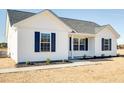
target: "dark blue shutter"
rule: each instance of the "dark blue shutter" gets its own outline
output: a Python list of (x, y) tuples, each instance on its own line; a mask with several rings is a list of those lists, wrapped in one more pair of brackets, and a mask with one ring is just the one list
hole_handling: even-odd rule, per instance
[(35, 32), (35, 39), (34, 37), (35, 41), (35, 52), (40, 52), (40, 32)]
[(56, 50), (56, 34), (55, 33), (51, 33), (51, 52), (55, 52)]
[(88, 51), (88, 38), (86, 38), (86, 51)]
[(111, 52), (112, 45), (112, 41), (113, 40), (109, 39), (110, 46), (109, 47), (111, 48), (109, 48)]
[(71, 43), (72, 39), (70, 36), (69, 41), (69, 48), (70, 52), (71, 50), (72, 45), (71, 47), (72, 43), (72, 41)]
[(101, 43), (101, 48), (103, 52), (104, 50), (104, 38), (102, 38)]

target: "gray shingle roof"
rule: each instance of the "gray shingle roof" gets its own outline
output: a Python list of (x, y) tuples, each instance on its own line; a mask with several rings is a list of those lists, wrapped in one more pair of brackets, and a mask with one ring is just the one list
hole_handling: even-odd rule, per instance
[(12, 25), (27, 18), (32, 16), (36, 14), (35, 13), (27, 12), (19, 11), (15, 10), (11, 10), (7, 9), (8, 14), (10, 22), (11, 26)]
[(101, 26), (93, 22), (86, 21), (74, 19), (66, 18), (62, 18), (61, 16), (61, 20), (72, 28), (76, 31), (80, 33), (83, 33), (81, 32), (86, 33), (95, 34), (95, 29), (96, 27), (100, 27)]
[[(95, 34), (96, 33), (95, 29), (97, 28), (97, 31), (103, 27), (93, 22), (80, 20), (68, 18), (58, 17), (58, 18), (71, 28), (80, 33), (86, 33)], [(36, 14), (34, 13), (26, 12), (14, 10), (7, 10), (10, 22), (11, 26), (12, 25), (27, 18), (32, 16)]]

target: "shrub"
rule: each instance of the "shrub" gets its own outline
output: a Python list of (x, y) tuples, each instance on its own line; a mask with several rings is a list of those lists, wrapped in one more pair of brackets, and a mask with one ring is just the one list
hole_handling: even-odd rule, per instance
[(93, 57), (96, 58), (96, 56)]
[(112, 57), (110, 54), (109, 57)]
[(49, 58), (46, 59), (46, 63), (48, 66), (51, 62)]
[(66, 61), (63, 59), (62, 62), (63, 63)]
[(117, 54), (117, 57), (121, 56), (119, 55), (121, 54)]
[(30, 61), (26, 61), (26, 65), (29, 65), (30, 63)]
[(83, 56), (84, 60), (86, 57), (85, 53)]
[(106, 56), (103, 54), (101, 54), (102, 59), (104, 57)]

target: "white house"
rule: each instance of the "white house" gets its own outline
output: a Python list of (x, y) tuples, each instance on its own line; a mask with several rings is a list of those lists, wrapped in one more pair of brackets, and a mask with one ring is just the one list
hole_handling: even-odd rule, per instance
[(44, 61), (48, 58), (51, 60), (60, 60), (72, 58), (84, 56), (91, 57), (98, 56), (116, 56), (117, 54), (117, 40), (119, 37), (119, 35), (111, 25), (104, 25), (102, 26), (93, 22), (86, 21), (74, 19), (60, 17), (55, 14), (50, 10), (43, 10), (42, 12), (35, 14), (36, 13), (25, 12), (14, 10), (7, 10), (6, 34), (7, 38), (8, 46), (8, 55), (14, 60), (18, 63), (20, 62), (31, 61)]

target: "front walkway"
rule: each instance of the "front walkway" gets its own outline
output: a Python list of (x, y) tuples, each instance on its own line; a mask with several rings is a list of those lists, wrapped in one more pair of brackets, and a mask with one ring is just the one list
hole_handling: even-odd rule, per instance
[(18, 72), (25, 71), (38, 70), (52, 69), (62, 68), (67, 67), (81, 66), (86, 65), (94, 65), (99, 64), (102, 62), (97, 62), (83, 61), (76, 61), (76, 62), (64, 64), (48, 65), (42, 66), (25, 67), (19, 68), (6, 68), (0, 69), (0, 73), (5, 73)]

